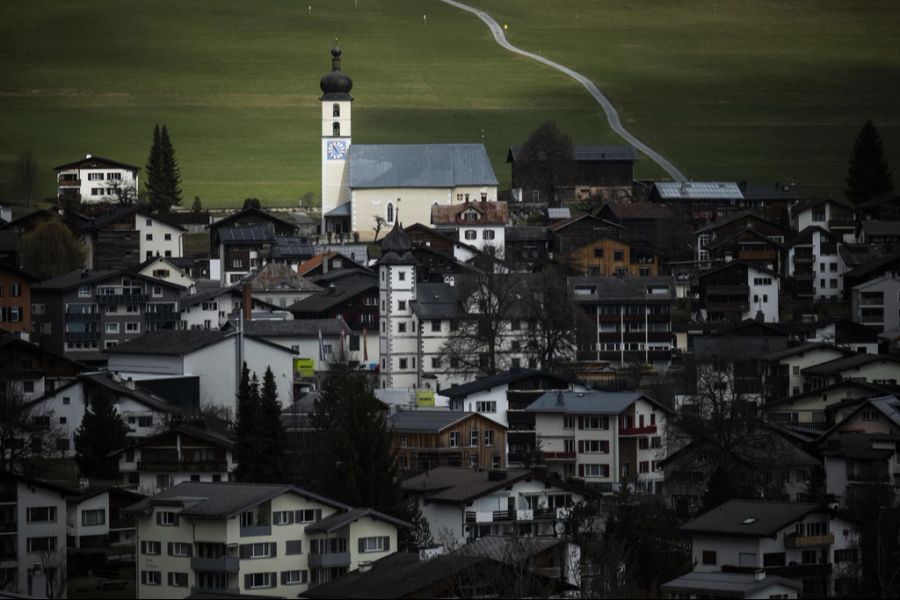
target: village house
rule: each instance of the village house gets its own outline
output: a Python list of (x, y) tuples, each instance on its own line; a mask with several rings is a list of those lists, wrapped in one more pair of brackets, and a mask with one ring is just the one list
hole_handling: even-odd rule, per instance
[(167, 215), (161, 215), (153, 212), (148, 208), (134, 205), (125, 207), (113, 207), (106, 213), (90, 220), (79, 227), (77, 233), (85, 247), (85, 268), (100, 270), (117, 269), (133, 267), (155, 257), (180, 258), (183, 254), (183, 236), (185, 228), (169, 220)]
[(139, 188), (139, 167), (98, 156), (87, 154), (83, 159), (61, 165), (54, 168), (57, 180), (57, 197), (61, 206), (69, 202), (94, 203), (105, 202), (114, 203), (122, 201), (135, 201)]
[(401, 471), (420, 472), (443, 466), (489, 469), (504, 469), (506, 465), (506, 445), (507, 427), (477, 413), (436, 409), (399, 410), (388, 418)]

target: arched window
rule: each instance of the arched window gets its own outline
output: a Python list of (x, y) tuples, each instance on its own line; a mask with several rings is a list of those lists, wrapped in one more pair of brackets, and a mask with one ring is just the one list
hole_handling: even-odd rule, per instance
[(386, 220), (389, 224), (394, 222), (394, 207), (393, 203), (389, 202), (386, 209)]
[(336, 136), (340, 136), (340, 123), (334, 121), (333, 126), (333, 135)]
[(338, 103), (334, 103), (333, 106), (333, 117), (340, 117), (340, 106)]

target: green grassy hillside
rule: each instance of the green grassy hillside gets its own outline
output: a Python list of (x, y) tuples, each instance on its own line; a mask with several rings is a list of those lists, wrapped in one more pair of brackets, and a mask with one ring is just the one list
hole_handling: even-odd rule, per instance
[[(252, 196), (274, 205), (294, 204), (304, 192), (320, 192), (318, 79), (330, 66), (328, 50), (337, 36), (344, 51), (344, 69), (354, 78), (354, 142), (378, 143), (485, 141), (499, 178), (508, 181), (504, 150), (543, 120), (555, 120), (578, 142), (616, 142), (597, 106), (579, 86), (562, 75), (498, 48), (480, 20), (434, 0), (335, 0), (314, 4), (281, 0), (156, 0), (152, 2), (97, 0), (36, 0), (0, 3), (0, 200), (16, 198), (9, 167), (23, 148), (32, 150), (42, 166), (42, 194), (54, 194), (52, 167), (90, 153), (144, 165), (154, 123), (167, 123), (182, 167), (186, 205), (198, 194), (206, 206), (230, 206)], [(900, 163), (900, 54), (889, 35), (898, 29), (900, 14), (893, 2), (820, 0), (616, 0), (602, 1), (472, 0), (509, 24), (513, 42), (551, 56), (595, 78), (620, 109), (627, 125), (697, 179), (797, 180), (800, 185), (840, 192), (852, 137), (868, 116), (880, 126), (895, 165)], [(662, 176), (646, 159), (639, 164), (639, 177)]]

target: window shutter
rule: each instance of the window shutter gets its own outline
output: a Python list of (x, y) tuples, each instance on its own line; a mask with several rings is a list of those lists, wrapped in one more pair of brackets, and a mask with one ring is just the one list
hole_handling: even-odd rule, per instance
[(244, 586), (246, 590), (252, 588), (252, 574), (245, 574), (244, 582)]
[(277, 543), (273, 542), (269, 543), (270, 549), (270, 557), (275, 558), (277, 555)]
[(610, 449), (610, 444), (608, 440), (606, 441), (602, 441), (601, 443), (602, 449), (604, 453), (609, 453)]
[(321, 520), (322, 518), (322, 509), (315, 509), (315, 521), (317, 522)]
[(160, 525), (162, 524), (161, 513), (157, 512), (156, 515), (156, 521), (158, 525)]
[(146, 541), (141, 541), (140, 544), (140, 550), (141, 554), (146, 554), (147, 552), (146, 545)]
[(385, 535), (384, 540), (384, 550), (386, 551), (390, 551), (390, 537)]
[(269, 587), (273, 588), (277, 586), (278, 578), (278, 572), (276, 571), (277, 572), (272, 572), (270, 573), (269, 582)]
[(168, 556), (173, 556), (173, 544), (172, 542), (168, 542), (167, 545), (167, 552)]
[(241, 544), (239, 547), (239, 557), (242, 559), (246, 559), (250, 557), (250, 544)]
[(188, 557), (192, 557), (193, 555), (193, 545), (191, 544), (186, 544), (187, 548), (187, 555)]
[(364, 538), (359, 538), (358, 541), (358, 552), (362, 554), (365, 550), (364, 545)]
[(299, 523), (303, 522), (303, 511), (301, 510), (295, 510), (294, 513), (294, 519), (295, 523)]
[(578, 452), (580, 453), (584, 453), (584, 440), (579, 440), (578, 443)]
[(281, 584), (284, 585), (285, 585), (287, 581), (287, 577), (288, 573), (287, 571), (282, 571), (281, 574)]
[(584, 477), (584, 466), (583, 464), (579, 464), (578, 467), (579, 475), (580, 477)]

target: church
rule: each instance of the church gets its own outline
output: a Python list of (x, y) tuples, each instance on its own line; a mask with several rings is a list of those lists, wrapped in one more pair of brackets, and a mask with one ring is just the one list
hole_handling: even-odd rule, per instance
[(431, 224), (432, 207), (468, 202), (497, 201), (498, 182), (483, 144), (352, 144), (351, 93), (353, 80), (341, 70), (341, 49), (336, 47), (331, 50), (333, 69), (321, 78), (322, 142), (321, 149), (322, 171), (322, 232), (336, 236), (355, 235), (361, 241), (372, 241), (381, 219), (381, 231), (386, 232), (397, 222)]

